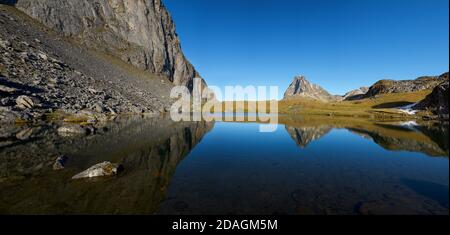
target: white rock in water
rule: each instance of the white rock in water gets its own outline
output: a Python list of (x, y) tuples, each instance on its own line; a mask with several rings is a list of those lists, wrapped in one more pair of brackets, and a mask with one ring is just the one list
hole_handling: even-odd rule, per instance
[(72, 177), (72, 179), (92, 178), (96, 177), (109, 176), (117, 175), (119, 172), (123, 167), (119, 164), (115, 164), (108, 162), (104, 162), (95, 165), (84, 171)]

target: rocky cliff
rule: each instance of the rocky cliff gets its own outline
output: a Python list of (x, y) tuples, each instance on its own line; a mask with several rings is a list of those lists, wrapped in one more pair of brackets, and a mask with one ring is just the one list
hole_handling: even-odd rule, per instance
[(173, 84), (164, 77), (140, 70), (129, 64), (118, 59), (102, 56), (59, 35), (13, 7), (0, 4), (0, 123), (10, 123), (20, 121), (38, 121), (47, 117), (55, 117), (76, 116), (76, 120), (102, 121), (117, 114), (142, 113), (155, 115), (169, 110), (172, 101), (168, 98)]
[(380, 94), (393, 93), (399, 93), (412, 92), (431, 89), (435, 88), (438, 85), (448, 79), (448, 72), (438, 76), (428, 76), (420, 77), (414, 80), (398, 80), (400, 81), (392, 80), (381, 80), (379, 81), (369, 88), (369, 90), (364, 97), (372, 97)]
[(30, 16), (47, 26), (69, 37), (90, 48), (104, 52), (117, 57), (139, 68), (157, 74), (165, 75), (168, 79), (176, 85), (186, 85), (191, 88), (193, 78), (200, 76), (181, 51), (180, 41), (175, 31), (175, 25), (171, 17), (160, 0), (29, 0), (17, 0), (15, 6)]
[(291, 99), (304, 98), (322, 101), (324, 102), (335, 101), (339, 98), (334, 96), (329, 93), (323, 88), (318, 85), (314, 84), (310, 82), (303, 76), (297, 76), (287, 89), (284, 95), (284, 99)]
[(426, 97), (423, 101), (419, 102), (415, 107), (414, 105), (414, 109), (421, 110), (428, 110), (435, 114), (447, 119), (448, 119), (449, 111), (449, 82), (448, 80), (435, 87), (432, 93)]

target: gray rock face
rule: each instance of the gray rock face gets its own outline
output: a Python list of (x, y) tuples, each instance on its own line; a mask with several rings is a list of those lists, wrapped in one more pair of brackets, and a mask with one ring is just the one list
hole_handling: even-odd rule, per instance
[(57, 112), (62, 113), (61, 117), (74, 115), (79, 116), (85, 121), (97, 121), (101, 122), (120, 114), (158, 114), (168, 109), (173, 101), (168, 98), (173, 84), (165, 80), (165, 76), (158, 76), (148, 72), (142, 71), (118, 59), (111, 62), (110, 57), (105, 58), (97, 53), (89, 53), (92, 51), (70, 40), (61, 39), (59, 35), (41, 24), (19, 12), (13, 7), (0, 4), (0, 123), (6, 123), (39, 121), (49, 116), (43, 115)]
[(433, 113), (442, 117), (446, 117), (448, 120), (449, 110), (449, 82), (448, 80), (435, 87), (435, 88), (431, 94), (427, 96), (424, 100), (420, 102), (414, 107), (412, 108), (419, 110), (431, 110)]
[(399, 93), (412, 92), (430, 89), (434, 88), (441, 83), (448, 79), (448, 72), (438, 76), (428, 76), (420, 77), (414, 80), (402, 80), (398, 81), (392, 80), (381, 80), (376, 83), (370, 87), (365, 97), (372, 97), (380, 94), (393, 93)]
[(314, 84), (310, 82), (303, 76), (297, 76), (291, 84), (286, 91), (284, 95), (284, 99), (289, 99), (306, 98), (326, 102), (339, 100), (336, 96), (333, 96), (324, 89), (318, 85)]
[(166, 76), (176, 85), (186, 85), (191, 88), (193, 78), (200, 76), (182, 53), (179, 39), (175, 31), (175, 26), (171, 17), (160, 0), (29, 0), (19, 0), (15, 4), (17, 8), (51, 28), (82, 43), (90, 48), (102, 51), (119, 58), (141, 69)]
[(343, 96), (343, 100), (357, 100), (363, 98), (365, 94), (369, 91), (369, 87), (362, 87), (351, 91), (347, 93)]

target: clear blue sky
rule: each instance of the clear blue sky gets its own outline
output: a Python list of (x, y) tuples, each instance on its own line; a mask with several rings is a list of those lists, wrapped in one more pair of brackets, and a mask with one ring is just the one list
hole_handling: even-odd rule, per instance
[(295, 75), (304, 75), (311, 81), (320, 85), (334, 94), (342, 94), (349, 90), (363, 86), (368, 86), (381, 79), (413, 79), (422, 75), (439, 75), (448, 70), (449, 58), (449, 10), (448, 0), (163, 0), (175, 21), (184, 53), (210, 85), (222, 87), (229, 85), (273, 85), (280, 86), (280, 97)]

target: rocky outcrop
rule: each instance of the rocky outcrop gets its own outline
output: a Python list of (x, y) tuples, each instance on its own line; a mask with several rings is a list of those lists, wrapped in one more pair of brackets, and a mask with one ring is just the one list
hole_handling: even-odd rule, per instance
[(345, 100), (355, 100), (362, 99), (367, 92), (369, 91), (369, 87), (360, 87), (360, 88), (353, 90), (347, 93), (342, 97), (344, 101)]
[(440, 117), (448, 119), (449, 111), (449, 82), (448, 80), (435, 87), (432, 93), (427, 96), (424, 100), (420, 102), (415, 106), (413, 108), (417, 110), (428, 110), (435, 114), (440, 116)]
[(448, 79), (448, 72), (439, 76), (428, 76), (420, 77), (414, 80), (402, 80), (398, 81), (394, 80), (381, 80), (379, 81), (369, 88), (369, 90), (364, 97), (373, 97), (380, 94), (393, 93), (399, 93), (414, 92), (424, 90), (432, 89), (444, 81)]
[(167, 76), (170, 81), (177, 85), (185, 85), (192, 87), (193, 78), (200, 76), (185, 57), (181, 49), (180, 42), (175, 30), (175, 25), (161, 0), (81, 0), (77, 1), (69, 0), (18, 0), (15, 6), (30, 16), (41, 22), (45, 25), (73, 39), (88, 47), (117, 57), (141, 69)]
[(303, 76), (297, 76), (291, 84), (286, 91), (284, 95), (284, 99), (293, 99), (304, 98), (326, 102), (338, 100), (338, 97), (334, 96), (329, 93), (324, 89), (318, 85), (314, 84), (310, 82)]

